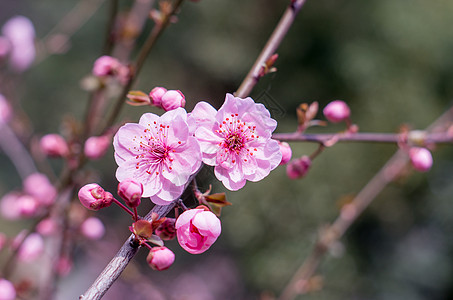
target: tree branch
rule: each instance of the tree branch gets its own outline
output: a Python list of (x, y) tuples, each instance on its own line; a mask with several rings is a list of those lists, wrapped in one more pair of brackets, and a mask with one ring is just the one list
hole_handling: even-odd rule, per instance
[(252, 67), (238, 89), (235, 93), (235, 96), (243, 98), (249, 95), (255, 85), (256, 85), (260, 78), (259, 74), (262, 67), (265, 63), (277, 50), (283, 39), (286, 35), (288, 31), (306, 0), (295, 0), (288, 6), (278, 24)]

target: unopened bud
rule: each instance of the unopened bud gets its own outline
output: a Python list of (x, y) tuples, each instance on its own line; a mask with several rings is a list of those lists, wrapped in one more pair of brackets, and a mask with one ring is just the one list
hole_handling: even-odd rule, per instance
[(133, 208), (139, 206), (141, 202), (141, 197), (143, 193), (143, 185), (140, 183), (132, 179), (127, 179), (122, 181), (121, 181), (118, 186), (118, 195), (125, 200), (125, 201), (128, 206)]
[(280, 165), (284, 165), (288, 163), (291, 159), (292, 155), (292, 151), (290, 145), (286, 142), (280, 142), (279, 140), (278, 144), (279, 143), (280, 150), (282, 154), (282, 159), (280, 163)]
[(114, 75), (120, 63), (116, 58), (109, 56), (100, 56), (95, 62), (93, 66), (93, 70), (92, 71), (93, 75), (101, 77), (105, 76)]
[(330, 122), (334, 123), (338, 123), (344, 121), (350, 117), (350, 110), (347, 104), (343, 101), (339, 100), (336, 100), (331, 102), (324, 108), (323, 112), (325, 116)]
[(304, 177), (308, 172), (311, 165), (311, 159), (307, 156), (303, 156), (290, 162), (287, 166), (287, 176), (291, 179), (298, 179)]
[(431, 153), (428, 149), (420, 147), (413, 147), (409, 150), (409, 154), (412, 166), (417, 170), (421, 172), (425, 172), (429, 170), (432, 166), (433, 162), (433, 159)]
[(104, 225), (101, 221), (101, 220), (95, 217), (90, 217), (83, 222), (80, 227), (80, 231), (82, 235), (91, 240), (99, 240), (105, 233), (105, 229)]
[(186, 103), (185, 98), (181, 91), (177, 90), (169, 90), (162, 96), (161, 101), (162, 101), (161, 105), (164, 110), (167, 111), (173, 110), (180, 107), (184, 108), (185, 104)]
[(171, 250), (166, 247), (153, 247), (150, 251), (148, 255), (146, 260), (150, 267), (156, 270), (160, 271), (168, 269), (173, 263), (175, 259), (175, 255)]
[(87, 139), (84, 146), (84, 152), (85, 156), (91, 159), (98, 159), (105, 155), (109, 147), (111, 142), (111, 138), (108, 136), (103, 135), (105, 136), (94, 136)]
[(18, 258), (20, 261), (29, 262), (34, 260), (40, 257), (44, 250), (44, 242), (40, 234), (36, 233), (31, 233), (31, 234), (27, 236), (21, 245), (18, 251)]
[(113, 197), (111, 193), (104, 191), (104, 189), (97, 184), (93, 183), (84, 186), (79, 190), (78, 195), (80, 201), (82, 205), (91, 210), (98, 210), (110, 206), (113, 200)]
[(40, 204), (45, 205), (49, 205), (53, 204), (57, 195), (57, 191), (56, 189), (49, 180), (47, 176), (41, 173), (33, 173), (27, 177), (24, 181), (23, 186), (25, 192), (30, 195), (34, 197), (38, 200)]
[(162, 108), (162, 97), (167, 91), (168, 90), (162, 87), (154, 87), (149, 94), (150, 100), (151, 98), (151, 103), (152, 105), (157, 107)]
[(12, 300), (16, 299), (16, 291), (14, 285), (9, 281), (5, 279), (1, 278), (0, 279), (0, 300)]
[(47, 218), (45, 219), (44, 219), (39, 222), (36, 227), (36, 231), (43, 236), (50, 236), (56, 233), (58, 228), (58, 225), (54, 218)]
[(63, 157), (67, 155), (69, 153), (69, 149), (67, 144), (64, 138), (61, 136), (57, 134), (46, 134), (48, 135), (43, 136), (40, 141), (40, 148), (42, 152), (46, 155), (53, 157)]

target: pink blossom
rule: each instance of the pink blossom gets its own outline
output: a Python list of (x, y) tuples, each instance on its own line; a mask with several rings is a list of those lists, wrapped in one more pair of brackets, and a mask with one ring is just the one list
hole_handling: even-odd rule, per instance
[(292, 155), (292, 151), (290, 145), (286, 142), (279, 142), (280, 152), (281, 150), (282, 156), (282, 161), (281, 159), (280, 165), (284, 165), (288, 163), (291, 159)]
[(287, 164), (287, 176), (291, 179), (298, 179), (304, 177), (308, 172), (310, 168), (311, 164), (311, 159), (307, 156), (303, 156), (301, 157), (296, 159)]
[(105, 233), (105, 227), (101, 220), (95, 217), (90, 217), (83, 222), (80, 227), (80, 231), (82, 235), (89, 239), (93, 240), (97, 240), (101, 238)]
[(18, 72), (21, 72), (27, 69), (34, 61), (36, 52), (34, 44), (35, 32), (32, 22), (28, 18), (21, 16), (15, 16), (6, 22), (2, 28), (2, 33), (9, 41), (11, 46), (10, 55), (10, 64), (13, 69)]
[(16, 299), (16, 291), (14, 285), (9, 281), (5, 279), (1, 278), (0, 279), (0, 300), (12, 300)]
[(29, 262), (35, 260), (40, 257), (44, 250), (44, 242), (41, 236), (37, 233), (31, 233), (31, 234), (27, 236), (21, 245), (18, 251), (18, 258), (20, 261)]
[(36, 231), (43, 236), (50, 236), (56, 233), (59, 227), (55, 219), (49, 217), (49, 218), (44, 219), (39, 222), (36, 227)]
[(173, 110), (180, 107), (184, 108), (186, 103), (185, 98), (181, 91), (177, 90), (169, 90), (162, 95), (161, 100), (161, 105), (164, 110), (167, 111)]
[(215, 166), (215, 175), (229, 190), (237, 190), (243, 187), (247, 180), (255, 182), (262, 179), (278, 166), (281, 161), (282, 157), (277, 141), (270, 138), (278, 123), (270, 117), (269, 111), (261, 104), (257, 104), (250, 98), (241, 99), (227, 93), (224, 105), (216, 112), (213, 108), (207, 108), (208, 104), (202, 102), (198, 103), (192, 112), (191, 116), (198, 126), (195, 133), (203, 153), (203, 162), (209, 165)]
[(22, 195), (17, 198), (17, 204), (19, 211), (20, 216), (25, 217), (31, 217), (35, 216), (39, 208), (39, 204), (37, 199), (29, 195)]
[(140, 205), (143, 192), (143, 186), (141, 183), (129, 178), (119, 183), (118, 188), (118, 195), (125, 200), (126, 204), (130, 207), (136, 207)]
[(175, 255), (171, 250), (166, 247), (162, 246), (163, 247), (153, 247), (150, 251), (148, 255), (146, 260), (150, 267), (156, 270), (160, 271), (168, 269), (173, 263), (175, 259)]
[(0, 125), (9, 122), (12, 116), (12, 110), (10, 105), (6, 99), (1, 93), (0, 95)]
[(55, 200), (57, 195), (57, 191), (55, 187), (51, 184), (47, 176), (41, 173), (35, 173), (30, 175), (24, 180), (23, 187), (25, 192), (30, 195), (34, 197), (38, 200), (40, 204), (45, 205), (51, 205)]
[(149, 96), (151, 100), (152, 105), (157, 107), (162, 108), (162, 104), (161, 106), (162, 101), (162, 97), (167, 91), (168, 90), (162, 87), (154, 87), (149, 94)]
[(176, 221), (177, 239), (182, 248), (192, 254), (199, 254), (205, 252), (217, 239), (221, 232), (221, 225), (220, 221), (212, 212), (201, 209), (192, 209), (186, 211), (180, 215)]
[(43, 136), (40, 141), (40, 147), (42, 152), (47, 155), (53, 157), (62, 157), (66, 156), (69, 152), (69, 149), (67, 144), (65, 140), (61, 135), (55, 134), (48, 134), (44, 136)]
[(337, 123), (343, 121), (344, 121), (350, 117), (350, 110), (347, 104), (343, 101), (339, 100), (336, 100), (331, 102), (324, 108), (323, 113), (328, 120), (333, 123)]
[(98, 159), (104, 156), (108, 149), (110, 145), (111, 141), (111, 137), (107, 136), (103, 135), (105, 136), (93, 136), (87, 139), (84, 145), (84, 152), (85, 156), (91, 159)]
[(105, 191), (102, 187), (95, 183), (91, 183), (84, 186), (79, 190), (78, 195), (80, 201), (82, 205), (91, 210), (98, 210), (107, 207), (111, 205), (113, 201), (113, 197), (111, 193)]
[(428, 171), (432, 167), (433, 161), (433, 159), (431, 153), (428, 149), (420, 147), (412, 147), (409, 151), (409, 155), (412, 165), (417, 171), (424, 172)]
[(131, 178), (143, 184), (143, 197), (149, 197), (155, 204), (162, 205), (167, 204), (180, 196), (191, 175), (197, 171), (201, 164), (201, 152), (197, 141), (189, 132), (187, 121), (187, 114), (184, 109), (180, 108), (167, 112), (160, 117), (151, 113), (144, 114), (140, 119), (139, 123), (128, 123), (120, 128), (114, 138), (115, 159), (118, 165), (116, 176), (119, 182)]

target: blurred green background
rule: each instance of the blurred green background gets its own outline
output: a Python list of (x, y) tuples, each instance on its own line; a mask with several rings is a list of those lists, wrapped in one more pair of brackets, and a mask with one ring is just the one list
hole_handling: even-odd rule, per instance
[[(277, 132), (292, 132), (296, 126), (295, 108), (302, 102), (318, 101), (322, 107), (332, 100), (341, 99), (351, 105), (353, 122), (359, 125), (361, 132), (397, 132), (403, 123), (415, 129), (423, 129), (451, 106), (453, 93), (453, 2), (445, 0), (430, 1), (380, 0), (308, 0), (279, 50), (278, 72), (264, 77), (251, 94), (257, 101), (278, 106), (272, 112), (279, 123)], [(223, 232), (219, 240), (206, 254), (195, 256), (183, 252), (174, 241), (168, 245), (177, 253), (176, 265), (167, 271), (159, 273), (147, 269), (143, 254), (135, 259), (136, 267), (152, 283), (131, 280), (127, 272), (105, 299), (120, 299), (125, 294), (130, 299), (148, 299), (154, 287), (171, 299), (258, 299), (263, 291), (277, 295), (310, 251), (320, 227), (333, 221), (338, 214), (340, 199), (357, 193), (397, 149), (395, 145), (361, 144), (336, 144), (315, 160), (309, 174), (303, 180), (291, 181), (285, 177), (285, 167), (279, 167), (260, 183), (249, 183), (240, 191), (226, 193), (233, 206), (224, 209), (222, 217)], [(425, 174), (414, 174), (389, 185), (322, 263), (318, 274), (325, 278), (322, 290), (298, 297), (302, 299), (431, 299), (452, 299), (453, 293), (453, 150), (449, 145), (436, 148), (433, 169)], [(235, 91), (253, 63), (289, 1), (278, 0), (218, 1), (203, 0), (198, 3), (188, 2), (183, 5), (176, 24), (171, 25), (153, 50), (135, 87), (147, 91), (156, 86), (179, 89), (186, 95), (188, 111), (199, 101), (204, 99), (219, 108), (226, 93)], [(88, 94), (80, 89), (80, 80), (90, 72), (93, 62), (101, 53), (108, 8), (105, 2), (99, 10), (71, 39), (71, 46), (66, 54), (51, 56), (25, 73), (11, 97), (22, 106), (38, 136), (60, 130), (62, 121), (68, 114), (82, 119)], [(74, 270), (61, 284), (58, 299), (73, 299), (83, 292), (128, 235), (128, 217), (117, 209), (111, 208), (98, 214), (107, 225), (107, 235), (99, 245), (85, 244), (77, 254)], [(38, 39), (43, 37), (77, 2), (73, 1), (1, 0), (0, 25), (17, 13), (29, 17), (35, 25)], [(115, 166), (111, 149), (106, 157), (89, 165), (104, 187), (116, 191)], [(0, 153), (0, 195), (20, 186), (20, 179), (7, 157)], [(125, 107), (121, 118), (136, 121), (148, 108)], [(205, 180), (199, 183), (204, 189), (212, 182), (217, 193), (226, 189), (213, 180), (212, 171), (206, 170), (201, 175)], [(292, 143), (293, 157), (311, 153), (315, 148), (310, 144)], [(19, 231), (23, 223), (0, 220), (1, 229), (12, 234)], [(339, 125), (309, 132), (331, 132), (341, 130)], [(128, 7), (132, 1), (119, 1), (123, 7)]]

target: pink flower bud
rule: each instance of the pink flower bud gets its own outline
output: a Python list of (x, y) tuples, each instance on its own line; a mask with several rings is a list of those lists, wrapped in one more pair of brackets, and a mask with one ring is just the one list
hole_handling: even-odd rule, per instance
[(192, 254), (199, 254), (205, 252), (217, 239), (221, 232), (221, 225), (220, 221), (212, 212), (201, 209), (192, 209), (186, 211), (180, 215), (176, 221), (177, 239), (182, 248)]
[(52, 218), (47, 218), (45, 219), (44, 219), (39, 222), (36, 227), (36, 231), (43, 236), (50, 236), (56, 233), (59, 227), (55, 220)]
[(84, 146), (84, 152), (85, 156), (91, 159), (98, 159), (105, 155), (111, 143), (111, 138), (108, 136), (94, 136), (87, 139)]
[(32, 22), (28, 18), (21, 16), (15, 16), (6, 22), (2, 28), (3, 35), (9, 40), (11, 47), (9, 58), (11, 67), (16, 71), (19, 72), (26, 70), (33, 63), (36, 53), (34, 44), (35, 32)]
[(1, 278), (0, 279), (0, 300), (12, 300), (16, 299), (16, 291), (14, 285), (9, 281), (5, 279)]
[(152, 105), (157, 107), (162, 108), (162, 97), (167, 91), (168, 90), (162, 87), (154, 87), (149, 94), (149, 96), (151, 100)]
[(186, 103), (185, 98), (181, 91), (177, 90), (169, 90), (162, 96), (161, 101), (162, 101), (161, 105), (164, 110), (167, 111), (173, 110), (180, 107), (184, 108), (185, 104)]
[(18, 258), (20, 261), (29, 262), (34, 260), (40, 257), (44, 250), (44, 242), (41, 236), (37, 233), (30, 233), (32, 234), (28, 235), (20, 247), (18, 251)]
[(92, 183), (84, 186), (79, 190), (78, 195), (80, 201), (82, 205), (91, 210), (98, 210), (107, 207), (111, 205), (113, 201), (113, 197), (111, 193), (104, 191), (104, 189), (97, 184)]
[(136, 207), (140, 205), (143, 192), (143, 185), (140, 183), (130, 178), (124, 180), (119, 183), (118, 188), (118, 195), (125, 200), (126, 204), (130, 207)]
[(90, 217), (83, 222), (80, 227), (80, 231), (82, 235), (91, 240), (99, 240), (105, 233), (105, 229), (104, 225), (101, 221), (101, 220), (95, 217)]
[(160, 271), (168, 269), (173, 263), (175, 259), (175, 255), (171, 250), (166, 247), (161, 246), (163, 247), (153, 247), (150, 251), (148, 255), (146, 260), (150, 267), (156, 270)]
[(433, 163), (432, 155), (428, 149), (419, 147), (413, 147), (409, 150), (409, 154), (410, 158), (412, 164), (415, 169), (421, 172), (424, 172), (429, 171)]
[(159, 236), (162, 240), (170, 240), (174, 238), (175, 238), (176, 234), (175, 221), (175, 219), (170, 218), (166, 218), (164, 222), (155, 230), (155, 234)]
[(280, 142), (279, 140), (278, 144), (279, 143), (280, 150), (282, 154), (282, 159), (280, 163), (280, 165), (283, 165), (288, 163), (291, 159), (292, 155), (292, 151), (290, 145), (286, 142)]
[(307, 173), (308, 172), (311, 165), (311, 159), (307, 156), (303, 156), (290, 162), (287, 166), (287, 176), (291, 179), (298, 179), (304, 177)]
[(6, 123), (11, 119), (12, 115), (12, 110), (10, 105), (6, 99), (1, 93), (0, 96), (0, 125)]
[(66, 256), (61, 256), (55, 266), (55, 272), (61, 276), (65, 276), (69, 274), (72, 269), (73, 265), (73, 263), (70, 257)]
[(28, 194), (34, 197), (38, 200), (40, 204), (47, 206), (53, 204), (55, 200), (57, 195), (57, 191), (55, 187), (51, 184), (47, 176), (41, 173), (35, 173), (30, 175), (24, 180), (23, 185), (24, 191)]
[(53, 157), (62, 157), (66, 156), (69, 152), (69, 149), (67, 144), (64, 138), (61, 136), (57, 134), (48, 134), (44, 136), (43, 136), (40, 141), (40, 147), (42, 152), (47, 155)]
[(333, 123), (337, 123), (343, 121), (344, 121), (350, 117), (350, 110), (347, 104), (343, 101), (339, 100), (336, 100), (331, 102), (324, 108), (323, 112), (325, 116), (329, 121)]
[(11, 192), (6, 194), (1, 198), (0, 205), (0, 211), (2, 216), (6, 219), (11, 220), (15, 220), (20, 218), (21, 217), (20, 213), (20, 209), (18, 205), (17, 204), (17, 199), (19, 199), (20, 195), (19, 193), (15, 192)]
[(17, 203), (19, 210), (20, 216), (27, 217), (31, 217), (35, 216), (38, 210), (39, 206), (38, 200), (35, 198), (29, 195), (22, 195), (17, 199)]
[(92, 72), (95, 76), (101, 77), (106, 76), (110, 76), (115, 75), (116, 71), (121, 64), (120, 63), (116, 58), (109, 56), (101, 56), (95, 61)]

